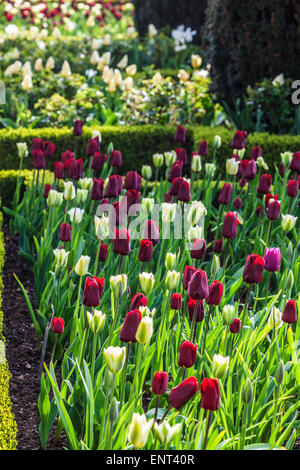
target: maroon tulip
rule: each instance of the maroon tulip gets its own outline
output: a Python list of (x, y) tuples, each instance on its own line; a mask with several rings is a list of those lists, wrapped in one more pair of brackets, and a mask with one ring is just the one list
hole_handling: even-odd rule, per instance
[(68, 150), (64, 152), (61, 155), (61, 161), (64, 165), (66, 161), (66, 160), (70, 159), (74, 159), (75, 157), (74, 153), (72, 151)]
[(236, 216), (233, 212), (228, 212), (225, 217), (222, 228), (222, 235), (224, 238), (231, 239), (235, 238), (237, 234), (237, 230), (239, 222)]
[(152, 241), (153, 246), (157, 245), (159, 241), (160, 237), (160, 231), (158, 225), (154, 220), (150, 219), (147, 223), (145, 227), (144, 236), (144, 238)]
[(197, 354), (197, 345), (195, 345), (190, 341), (184, 341), (181, 345), (179, 351), (178, 366), (183, 367), (189, 368), (193, 366), (196, 360)]
[(237, 318), (236, 317), (230, 325), (229, 324), (229, 329), (232, 334), (238, 334), (241, 328), (241, 321)]
[(49, 193), (52, 188), (53, 187), (49, 184), (45, 184), (44, 187), (43, 197), (46, 199), (47, 199)]
[(73, 136), (81, 136), (83, 132), (83, 127), (82, 129), (83, 124), (81, 120), (75, 120), (73, 126)]
[(170, 306), (171, 309), (176, 310), (180, 310), (182, 307), (182, 298), (181, 294), (177, 293), (173, 293), (171, 297)]
[(256, 163), (254, 159), (250, 160), (245, 169), (244, 174), (244, 178), (245, 178), (249, 181), (255, 179), (257, 171)]
[(201, 407), (206, 410), (215, 411), (219, 409), (220, 405), (220, 389), (218, 379), (210, 378), (205, 378), (201, 384)]
[(59, 162), (54, 162), (54, 174), (55, 178), (60, 179), (64, 179), (64, 166), (63, 162), (61, 162), (57, 161)]
[(290, 165), (290, 169), (293, 171), (300, 173), (300, 152), (294, 152), (292, 158)]
[(286, 304), (281, 318), (283, 322), (291, 324), (297, 322), (297, 314), (295, 300), (289, 300)]
[(169, 192), (171, 196), (177, 196), (178, 194), (179, 188), (181, 184), (184, 180), (185, 179), (181, 177), (177, 177), (172, 180), (172, 185)]
[(177, 161), (178, 161), (182, 162), (183, 166), (187, 165), (187, 154), (186, 149), (182, 148), (179, 148), (175, 150), (177, 155)]
[(111, 153), (110, 162), (111, 166), (116, 167), (121, 167), (122, 165), (122, 156), (120, 151), (118, 150), (113, 150)]
[(140, 247), (138, 257), (141, 262), (147, 262), (151, 261), (153, 252), (153, 245), (151, 241), (147, 239), (141, 240)]
[(267, 216), (269, 220), (276, 220), (279, 218), (281, 209), (281, 206), (279, 201), (274, 199), (268, 203), (267, 212)]
[(104, 180), (100, 178), (94, 178), (93, 181), (93, 186), (91, 192), (91, 199), (94, 200), (101, 200), (103, 197)]
[(218, 197), (218, 202), (221, 204), (227, 204), (231, 201), (232, 193), (233, 189), (231, 184), (229, 183), (225, 183), (222, 188)]
[(209, 287), (209, 294), (205, 299), (207, 304), (212, 305), (218, 305), (220, 304), (223, 293), (223, 285), (220, 281), (216, 280)]
[(237, 197), (237, 199), (236, 197), (234, 201), (233, 205), (234, 203), (234, 208), (238, 210), (241, 209), (242, 205), (242, 201), (241, 198)]
[(113, 251), (118, 254), (125, 256), (129, 254), (131, 249), (130, 248), (130, 237), (129, 233), (125, 228), (121, 228), (120, 231), (117, 229), (115, 230), (115, 234), (113, 247)]
[(123, 186), (123, 178), (122, 176), (117, 174), (118, 175), (115, 175), (117, 182), (118, 190), (118, 194), (119, 196), (122, 192)]
[(91, 167), (94, 170), (98, 172), (101, 172), (105, 163), (107, 160), (108, 156), (100, 152), (96, 152), (93, 156)]
[(34, 168), (38, 170), (45, 169), (46, 167), (46, 162), (43, 151), (41, 150), (35, 150), (32, 152), (33, 164)]
[(65, 168), (67, 171), (68, 177), (72, 179), (78, 181), (81, 177), (82, 179), (83, 165), (83, 160), (81, 159), (76, 160), (74, 159), (67, 159), (65, 162)]
[(266, 194), (270, 193), (270, 191), (272, 179), (270, 174), (264, 174), (260, 176), (260, 178), (259, 183), (257, 188), (257, 192), (261, 194)]
[(42, 139), (34, 138), (33, 137), (32, 144), (32, 151), (43, 150), (44, 148), (44, 143)]
[(138, 293), (133, 296), (129, 309), (132, 310), (137, 309), (141, 306), (146, 306), (147, 304), (147, 297), (143, 295), (145, 294), (139, 293)]
[(105, 191), (105, 197), (110, 198), (115, 198), (119, 195), (119, 191), (118, 180), (116, 175), (110, 175), (108, 181)]
[(262, 148), (260, 146), (256, 146), (252, 148), (251, 153), (251, 159), (257, 160), (257, 158), (262, 157)]
[(185, 143), (186, 139), (186, 130), (183, 125), (178, 125), (174, 138), (174, 142), (179, 143)]
[(202, 300), (206, 298), (209, 294), (208, 283), (208, 279), (206, 274), (203, 270), (199, 269), (193, 274), (190, 281), (188, 285), (188, 295), (195, 300)]
[(60, 241), (65, 242), (69, 242), (71, 239), (71, 226), (67, 223), (62, 223), (60, 227)]
[(202, 156), (206, 156), (208, 153), (208, 145), (207, 141), (203, 140), (205, 141), (201, 141), (199, 145), (198, 154)]
[(265, 195), (265, 206), (266, 210), (267, 210), (269, 203), (273, 199), (277, 201), (279, 196), (277, 195), (279, 194), (273, 195), (270, 193)]
[(55, 151), (55, 144), (51, 142), (46, 142), (48, 141), (44, 142), (44, 154), (45, 158), (51, 158), (53, 155)]
[(235, 134), (231, 143), (231, 147), (236, 150), (241, 150), (245, 148), (246, 144), (247, 133), (244, 132), (246, 131), (237, 130)]
[(195, 259), (199, 259), (203, 258), (206, 252), (206, 243), (204, 239), (195, 239), (190, 253), (191, 254), (191, 258)]
[(63, 318), (59, 317), (53, 317), (52, 322), (52, 331), (56, 334), (61, 335), (64, 331), (65, 322), (64, 322)]
[(279, 173), (283, 178), (286, 170), (283, 164), (282, 165), (282, 161), (281, 163), (280, 161), (278, 169)]
[(87, 156), (91, 156), (95, 154), (96, 152), (100, 152), (100, 143), (99, 138), (97, 135), (96, 137), (89, 140), (86, 149), (86, 154)]
[(191, 198), (190, 187), (189, 182), (185, 180), (183, 180), (180, 185), (179, 187), (177, 196), (179, 201), (185, 202), (189, 202)]
[(169, 378), (167, 372), (160, 371), (155, 373), (153, 378), (152, 385), (152, 392), (156, 395), (163, 395), (166, 391), (168, 386), (168, 382)]
[(195, 273), (196, 269), (194, 266), (186, 266), (184, 270), (183, 277), (183, 289), (186, 290), (188, 289), (188, 285), (190, 280), (191, 280), (192, 275)]
[[(125, 196), (127, 207), (127, 212), (130, 208), (130, 207), (136, 204), (139, 204), (141, 200), (141, 194), (139, 191), (132, 189), (133, 190), (128, 190)], [(124, 202), (125, 204), (125, 201)]]
[(108, 245), (103, 243), (101, 243), (99, 253), (99, 261), (103, 262), (107, 259), (108, 253)]
[(130, 171), (126, 174), (125, 179), (125, 183), (124, 185), (125, 189), (130, 190), (137, 190), (137, 191), (141, 190), (142, 184), (142, 180), (141, 175), (140, 175), (135, 171)]
[(213, 251), (218, 254), (222, 253), (223, 249), (223, 240), (221, 239), (217, 239), (214, 245)]
[(104, 286), (104, 278), (91, 277), (87, 277), (85, 283), (83, 295), (83, 304), (88, 307), (95, 307), (99, 306)]
[(243, 272), (243, 280), (248, 284), (256, 284), (260, 282), (261, 282), (265, 264), (264, 259), (260, 255), (254, 254), (252, 254), (247, 256)]
[(176, 387), (170, 390), (169, 399), (171, 404), (173, 408), (178, 409), (182, 407), (198, 392), (199, 386), (197, 379), (194, 377), (189, 377), (182, 382)]
[(298, 180), (290, 180), (287, 184), (287, 192), (288, 196), (292, 197), (293, 198), (297, 197), (299, 189), (299, 184)]
[(131, 311), (126, 315), (126, 316), (120, 332), (120, 340), (124, 342), (130, 343), (134, 343), (137, 341), (136, 338), (136, 333), (139, 325), (141, 321), (141, 313), (136, 309)]
[(174, 178), (182, 177), (182, 171), (183, 163), (179, 161), (175, 161), (171, 167), (169, 171), (168, 180), (170, 182), (172, 182)]
[[(239, 176), (243, 176), (245, 171), (245, 169), (249, 162), (249, 160), (245, 159), (244, 159), (240, 161), (237, 174)], [(237, 157), (236, 160), (238, 161)]]
[[(195, 322), (199, 322), (203, 321), (205, 314), (203, 300), (201, 300), (197, 301), (191, 298), (189, 298), (188, 305), (188, 309), (189, 317), (190, 321), (193, 321), (193, 317)], [(196, 308), (196, 313), (195, 311)]]

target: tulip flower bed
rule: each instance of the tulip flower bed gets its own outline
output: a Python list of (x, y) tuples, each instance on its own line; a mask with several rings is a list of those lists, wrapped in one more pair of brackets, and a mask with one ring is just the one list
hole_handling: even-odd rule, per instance
[[(68, 149), (59, 157), (52, 143), (33, 139), (32, 154), (35, 177), (21, 198), (18, 180), (11, 210), (4, 208), (10, 216), (11, 231), (20, 233), (20, 250), (34, 271), (37, 310), (33, 309), (21, 279), (15, 277), (24, 294), (41, 350), (39, 410), (41, 446), (46, 449), (49, 435), (55, 423), (57, 440), (64, 429), (69, 449), (164, 449), (193, 450), (292, 449), (299, 434), (299, 390), (300, 376), (299, 353), (300, 326), (297, 317), (300, 308), (299, 195), (300, 154), (285, 152), (279, 170), (268, 174), (260, 147), (254, 147), (248, 156), (245, 152), (247, 132), (237, 131), (231, 141), (232, 157), (226, 161), (226, 181), (220, 182), (218, 163), (221, 140), (217, 135), (212, 144), (212, 161), (202, 166), (208, 152), (208, 144), (204, 140), (190, 157), (185, 150), (185, 129), (179, 125), (174, 138), (178, 150), (153, 155), (153, 166), (143, 166), (141, 172), (131, 171), (122, 176), (122, 154), (117, 148), (117, 141), (102, 150), (100, 134), (94, 135), (85, 149), (77, 147), (76, 138), (82, 131), (81, 122), (74, 123), (74, 152)], [(44, 181), (45, 158), (53, 155), (59, 158), (54, 165), (54, 182), (50, 185)], [(28, 151), (25, 145), (18, 145), (21, 161)], [(51, 361), (45, 361), (46, 351), (51, 353)]]

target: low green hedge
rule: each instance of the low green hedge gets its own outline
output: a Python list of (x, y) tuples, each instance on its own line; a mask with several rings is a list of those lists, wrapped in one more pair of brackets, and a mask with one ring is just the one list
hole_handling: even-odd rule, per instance
[(2, 271), (4, 263), (5, 250), (4, 245), (4, 238), (1, 230), (2, 224), (2, 213), (0, 213), (0, 450), (15, 450), (17, 442), (16, 441), (17, 428), (14, 416), (12, 412), (12, 404), (9, 395), (9, 381), (11, 376), (5, 356), (5, 345), (2, 330), (3, 321), (2, 302), (3, 283), (2, 278)]

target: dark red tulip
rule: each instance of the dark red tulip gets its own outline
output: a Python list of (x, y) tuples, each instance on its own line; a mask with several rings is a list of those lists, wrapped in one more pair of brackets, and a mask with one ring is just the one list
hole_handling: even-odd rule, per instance
[[(141, 194), (139, 191), (132, 189), (133, 190), (128, 190), (124, 198), (124, 204), (126, 198), (127, 210), (128, 212), (130, 208), (130, 207), (136, 204), (139, 204), (141, 200)], [(123, 200), (122, 201), (123, 203)]]
[(177, 155), (177, 161), (178, 161), (182, 162), (183, 166), (187, 165), (187, 154), (186, 149), (182, 148), (179, 148), (175, 150)]
[(259, 183), (257, 188), (257, 192), (261, 194), (266, 194), (270, 193), (272, 179), (270, 174), (264, 174), (260, 176)]
[(233, 212), (228, 212), (225, 217), (222, 228), (222, 235), (224, 238), (231, 239), (235, 238), (237, 234), (237, 230), (239, 222), (236, 216)]
[(51, 142), (45, 141), (44, 144), (44, 154), (45, 158), (51, 158), (53, 155), (55, 151), (55, 144)]
[(192, 342), (188, 341), (184, 341), (180, 346), (179, 352), (178, 365), (178, 366), (183, 367), (189, 368), (193, 366), (196, 360), (197, 354), (197, 345), (194, 345)]
[[(240, 161), (238, 169), (237, 176), (243, 176), (246, 168), (249, 162), (249, 160), (247, 159), (242, 159), (244, 160), (240, 160)], [(239, 161), (237, 158), (235, 159), (238, 161)]]
[(93, 184), (91, 192), (91, 199), (94, 200), (101, 200), (103, 197), (104, 180), (100, 178), (94, 178), (93, 180)]
[(79, 160), (73, 159), (67, 159), (65, 162), (65, 168), (67, 171), (68, 177), (72, 179), (77, 181), (82, 178), (83, 168), (83, 163), (82, 159), (77, 159)]
[(119, 191), (118, 180), (116, 175), (110, 175), (108, 181), (105, 191), (105, 197), (110, 198), (115, 198), (119, 195)]
[(236, 317), (230, 325), (229, 324), (229, 329), (232, 334), (238, 334), (241, 328), (241, 321), (237, 318)]
[(294, 152), (292, 158), (290, 165), (290, 169), (295, 172), (300, 173), (300, 152)]
[(178, 125), (174, 138), (174, 142), (181, 143), (185, 143), (186, 139), (186, 130), (183, 125)]
[(86, 149), (86, 154), (87, 156), (91, 156), (95, 154), (96, 152), (100, 152), (100, 143), (99, 138), (97, 135), (96, 137), (89, 140)]
[(153, 378), (152, 385), (152, 392), (156, 395), (163, 395), (166, 391), (168, 387), (168, 382), (169, 378), (167, 372), (160, 371), (155, 373)]
[(115, 175), (117, 182), (118, 190), (118, 194), (119, 196), (122, 192), (123, 186), (123, 178), (122, 176), (117, 174), (118, 175)]
[(279, 196), (278, 194), (274, 195), (273, 195), (270, 193), (265, 195), (265, 207), (267, 211), (268, 205), (271, 199), (273, 199), (277, 201)]
[(135, 190), (140, 191), (142, 186), (142, 180), (141, 175), (140, 175), (135, 171), (130, 171), (126, 174), (125, 178), (125, 182), (124, 185), (125, 189), (130, 190)]
[(221, 239), (217, 239), (214, 245), (213, 251), (218, 254), (222, 253), (223, 249), (223, 240)]
[(117, 229), (115, 230), (115, 234), (113, 247), (113, 251), (118, 254), (125, 256), (129, 254), (130, 252), (130, 237), (129, 233), (125, 228), (121, 228), (120, 231)]
[(238, 210), (241, 209), (242, 205), (242, 201), (241, 198), (237, 197), (237, 199), (236, 197), (234, 201), (233, 205), (234, 203), (234, 208)]
[(202, 300), (206, 298), (209, 294), (208, 285), (208, 279), (206, 274), (203, 270), (199, 269), (193, 274), (190, 281), (188, 285), (188, 295), (195, 300)]
[(223, 293), (223, 285), (220, 281), (216, 280), (210, 285), (209, 286), (209, 294), (205, 299), (207, 304), (212, 305), (218, 305), (220, 304)]
[(246, 144), (246, 140), (247, 136), (245, 133), (245, 131), (237, 130), (235, 134), (231, 143), (231, 147), (236, 150), (241, 150), (245, 148)]
[(33, 138), (32, 143), (32, 151), (43, 150), (44, 148), (44, 143), (42, 139), (37, 138)]
[(34, 169), (40, 170), (46, 168), (46, 162), (43, 151), (41, 150), (34, 150), (32, 153), (33, 163)]
[(95, 307), (99, 306), (104, 286), (104, 278), (91, 277), (87, 277), (85, 283), (83, 295), (83, 304), (88, 307)]
[(206, 156), (208, 153), (208, 145), (207, 141), (203, 140), (205, 141), (201, 141), (199, 145), (198, 154), (202, 156)]
[(298, 180), (290, 180), (287, 184), (287, 192), (288, 196), (292, 197), (293, 198), (297, 197), (299, 189), (299, 185)]
[(218, 202), (221, 204), (227, 204), (231, 201), (232, 193), (233, 189), (231, 184), (229, 183), (225, 183), (222, 188), (218, 197)]
[(63, 162), (57, 161), (58, 162), (54, 162), (54, 174), (55, 178), (60, 179), (64, 179), (64, 166)]
[(264, 269), (265, 261), (264, 263), (264, 258), (259, 255), (255, 254), (252, 254), (247, 256), (243, 272), (243, 280), (248, 284), (256, 284), (260, 282), (261, 282)]
[(182, 298), (181, 294), (177, 293), (173, 293), (171, 297), (170, 306), (171, 309), (176, 310), (180, 310), (182, 307)]
[(176, 196), (178, 195), (178, 191), (181, 184), (184, 180), (184, 178), (182, 177), (176, 177), (178, 178), (174, 178), (172, 182), (172, 185), (169, 192), (171, 196)]
[(196, 259), (200, 259), (204, 257), (206, 252), (206, 241), (203, 239), (195, 239), (190, 253), (191, 254), (191, 258)]
[(256, 178), (257, 168), (255, 160), (251, 159), (253, 160), (250, 160), (245, 169), (243, 177), (250, 181)]
[(120, 340), (124, 342), (130, 343), (134, 343), (137, 342), (136, 337), (136, 333), (141, 320), (141, 313), (136, 309), (131, 311), (126, 315), (126, 316), (120, 332)]
[(269, 220), (277, 220), (280, 216), (281, 206), (279, 201), (277, 200), (273, 200), (268, 203), (267, 212), (267, 216)]
[(173, 408), (178, 409), (182, 408), (198, 391), (199, 387), (198, 380), (194, 377), (189, 377), (182, 382), (176, 387), (170, 390), (169, 399), (171, 404)]
[(144, 238), (152, 241), (153, 246), (157, 245), (159, 241), (160, 237), (160, 231), (158, 225), (154, 220), (150, 219), (146, 224), (144, 234)]
[(283, 164), (282, 165), (282, 161), (281, 163), (280, 161), (278, 169), (279, 173), (283, 178), (284, 176), (284, 174), (286, 170)]
[(82, 129), (83, 124), (81, 120), (75, 120), (73, 126), (73, 135), (76, 136), (81, 136), (83, 132), (83, 127)]
[(71, 239), (71, 226), (67, 223), (62, 223), (60, 227), (60, 241), (65, 242), (69, 242)]
[(183, 289), (186, 290), (188, 289), (188, 285), (191, 278), (194, 273), (195, 273), (196, 269), (194, 266), (186, 266), (184, 270), (183, 277)]
[(179, 201), (185, 202), (189, 202), (191, 198), (190, 186), (188, 181), (184, 180), (183, 180), (180, 185), (178, 189), (178, 192), (177, 197)]
[(147, 297), (142, 293), (138, 293), (133, 296), (129, 309), (132, 310), (137, 309), (141, 306), (146, 306), (147, 304)]
[(153, 252), (153, 245), (151, 241), (147, 239), (145, 239), (140, 241), (140, 245), (138, 257), (141, 262), (147, 262), (151, 261)]
[(107, 160), (108, 156), (100, 152), (96, 152), (93, 156), (92, 161), (91, 168), (97, 172), (101, 172), (105, 163)]
[(66, 151), (61, 154), (61, 161), (64, 165), (66, 161), (66, 160), (70, 160), (75, 158), (75, 156), (73, 152), (69, 150)]
[(164, 202), (169, 203), (172, 199), (172, 195), (170, 191), (169, 191), (165, 194), (164, 201)]
[(108, 245), (103, 243), (101, 243), (99, 253), (99, 261), (103, 262), (107, 259), (108, 253)]
[(262, 157), (262, 148), (260, 146), (256, 146), (252, 148), (251, 153), (251, 159), (257, 160), (257, 158)]
[(118, 150), (113, 150), (111, 153), (110, 162), (111, 166), (116, 167), (121, 167), (122, 165), (122, 156), (120, 151)]
[(183, 163), (179, 161), (175, 161), (171, 167), (169, 171), (168, 180), (170, 182), (172, 182), (174, 178), (182, 177), (182, 171)]
[[(189, 298), (188, 305), (188, 309), (189, 317), (190, 321), (193, 321), (193, 317), (197, 323), (203, 321), (205, 314), (203, 300), (201, 300), (197, 301), (191, 298)], [(195, 318), (194, 318), (194, 314), (195, 314)], [(195, 311), (196, 308), (196, 313)]]
[(286, 304), (281, 318), (283, 322), (291, 324), (297, 322), (297, 314), (295, 300), (289, 300)]
[(59, 317), (53, 317), (52, 322), (52, 331), (56, 334), (61, 335), (64, 331), (65, 322), (64, 322), (63, 318)]
[(46, 199), (47, 199), (49, 192), (52, 188), (53, 187), (49, 184), (45, 184), (44, 187), (43, 197)]
[(210, 378), (205, 378), (201, 384), (201, 407), (206, 410), (215, 411), (219, 409), (220, 405), (220, 388), (219, 384), (218, 379)]

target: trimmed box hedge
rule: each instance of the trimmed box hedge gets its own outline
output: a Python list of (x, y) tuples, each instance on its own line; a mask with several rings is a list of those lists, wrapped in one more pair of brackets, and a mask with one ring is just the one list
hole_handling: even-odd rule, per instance
[(12, 412), (12, 404), (9, 395), (9, 381), (11, 377), (7, 361), (5, 357), (5, 344), (2, 331), (3, 323), (2, 300), (3, 285), (2, 276), (2, 271), (4, 263), (5, 250), (4, 245), (4, 238), (1, 230), (3, 217), (0, 211), (0, 450), (15, 450), (17, 443), (16, 439), (17, 429), (15, 418)]

